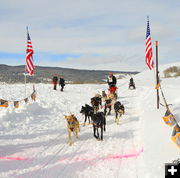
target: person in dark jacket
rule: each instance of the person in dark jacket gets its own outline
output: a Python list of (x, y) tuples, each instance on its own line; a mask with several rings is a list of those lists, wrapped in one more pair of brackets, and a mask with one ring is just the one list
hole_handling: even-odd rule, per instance
[(114, 73), (110, 72), (108, 77), (107, 82), (109, 86), (109, 89), (111, 87), (115, 87), (117, 82), (116, 77), (112, 74)]
[(54, 86), (54, 90), (58, 89), (57, 88), (58, 77), (57, 76), (53, 76), (53, 77), (52, 81)]
[(63, 76), (61, 76), (59, 82), (60, 87), (61, 85), (61, 91), (63, 91), (65, 85), (65, 81)]
[(133, 89), (136, 89), (134, 81), (132, 77), (131, 76), (129, 84), (129, 88), (133, 87)]

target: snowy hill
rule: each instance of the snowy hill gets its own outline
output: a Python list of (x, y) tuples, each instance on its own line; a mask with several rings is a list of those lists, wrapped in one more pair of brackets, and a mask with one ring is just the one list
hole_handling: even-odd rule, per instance
[[(109, 72), (108, 70), (98, 70), (87, 70), (68, 68), (54, 67), (50, 67), (36, 66), (35, 68), (35, 72), (34, 76), (27, 76), (27, 82), (30, 83), (51, 83), (52, 81), (52, 77), (57, 74), (58, 78), (63, 75), (66, 80), (66, 81), (70, 81), (74, 83), (101, 83), (106, 79)], [(0, 64), (0, 72), (1, 70), (0, 77), (0, 82), (13, 83), (24, 83), (24, 77), (25, 67), (24, 65), (18, 66), (11, 66)], [(139, 72), (133, 72), (113, 71), (116, 73), (122, 74), (123, 75), (132, 74), (136, 74)]]
[[(114, 113), (110, 116), (106, 116), (107, 122), (106, 130), (103, 141), (97, 141), (93, 136), (93, 130), (91, 125), (83, 127), (82, 125), (78, 140), (73, 137), (73, 146), (67, 144), (68, 139), (67, 132), (67, 124), (64, 115), (68, 114), (71, 112), (76, 115), (81, 124), (83, 123), (85, 117), (80, 114), (81, 105), (90, 104), (90, 98), (94, 96), (98, 91), (107, 90), (107, 85), (92, 85), (88, 84), (80, 85), (65, 85), (65, 92), (56, 91), (52, 90), (52, 86), (47, 84), (36, 84), (37, 96), (37, 101), (26, 106), (23, 102), (19, 104), (21, 108), (15, 109), (11, 106), (7, 108), (0, 108), (0, 177), (5, 178), (13, 177), (18, 178), (46, 178), (97, 178), (101, 177), (110, 178), (164, 178), (164, 164), (180, 158), (180, 149), (171, 140), (172, 128), (165, 125), (162, 116), (164, 116), (165, 108), (156, 109), (156, 94), (153, 71), (146, 71), (134, 77), (137, 89), (135, 90), (128, 90), (129, 77), (118, 80), (118, 100), (124, 104), (126, 112), (122, 117), (120, 121), (120, 125), (114, 124)], [(180, 98), (179, 94), (180, 88), (180, 78), (162, 78), (162, 87), (168, 103), (172, 104), (171, 109), (178, 122), (180, 122)], [(24, 85), (1, 85), (0, 90), (0, 98), (15, 99), (24, 98)], [(29, 83), (27, 90), (27, 95), (31, 93), (32, 87)]]

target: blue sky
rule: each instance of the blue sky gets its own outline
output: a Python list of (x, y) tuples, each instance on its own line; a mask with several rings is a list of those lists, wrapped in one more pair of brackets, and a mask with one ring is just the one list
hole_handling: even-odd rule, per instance
[(27, 1), (19, 0), (14, 1), (6, 0), (0, 0), (0, 18), (1, 22), (0, 27), (0, 63), (12, 65), (21, 65), (25, 63), (26, 39), (26, 27), (28, 24), (34, 51), (34, 61), (35, 65), (52, 66), (88, 69), (100, 69), (132, 71), (141, 71), (147, 69), (144, 59), (145, 51), (146, 18), (149, 14), (150, 20), (151, 35), (153, 46), (154, 56), (155, 58), (155, 41), (159, 40), (159, 59), (161, 64), (179, 61), (180, 57), (180, 23), (179, 19), (180, 13), (180, 0), (153, 0), (149, 1), (145, 0), (78, 0), (50, 0), (52, 1), (36, 0)]

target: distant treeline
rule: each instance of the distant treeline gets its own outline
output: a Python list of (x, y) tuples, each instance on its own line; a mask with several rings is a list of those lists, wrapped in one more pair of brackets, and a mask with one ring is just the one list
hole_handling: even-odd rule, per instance
[[(66, 81), (70, 81), (72, 83), (104, 83), (104, 79), (106, 79), (108, 75), (109, 71), (105, 70), (83, 70), (67, 68), (53, 67), (48, 67), (36, 66), (35, 69), (35, 75), (33, 76), (27, 76), (27, 82), (30, 83), (51, 83), (53, 75), (57, 75), (59, 77), (63, 75)], [(25, 66), (21, 65), (22, 66), (11, 66), (0, 64), (0, 82), (13, 83), (24, 83), (24, 80)], [(138, 74), (137, 73), (139, 72), (130, 72), (112, 71), (118, 75)]]
[(180, 67), (174, 66), (172, 67), (170, 67), (163, 71), (165, 79), (166, 78), (173, 77), (177, 77), (180, 76)]

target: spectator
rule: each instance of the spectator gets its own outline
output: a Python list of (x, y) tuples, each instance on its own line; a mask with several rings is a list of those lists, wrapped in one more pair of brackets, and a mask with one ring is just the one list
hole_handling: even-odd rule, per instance
[(65, 81), (63, 76), (61, 76), (59, 82), (60, 87), (61, 85), (61, 91), (63, 91), (65, 85)]
[(52, 81), (54, 86), (54, 90), (57, 90), (57, 86), (58, 78), (56, 75), (54, 75)]

